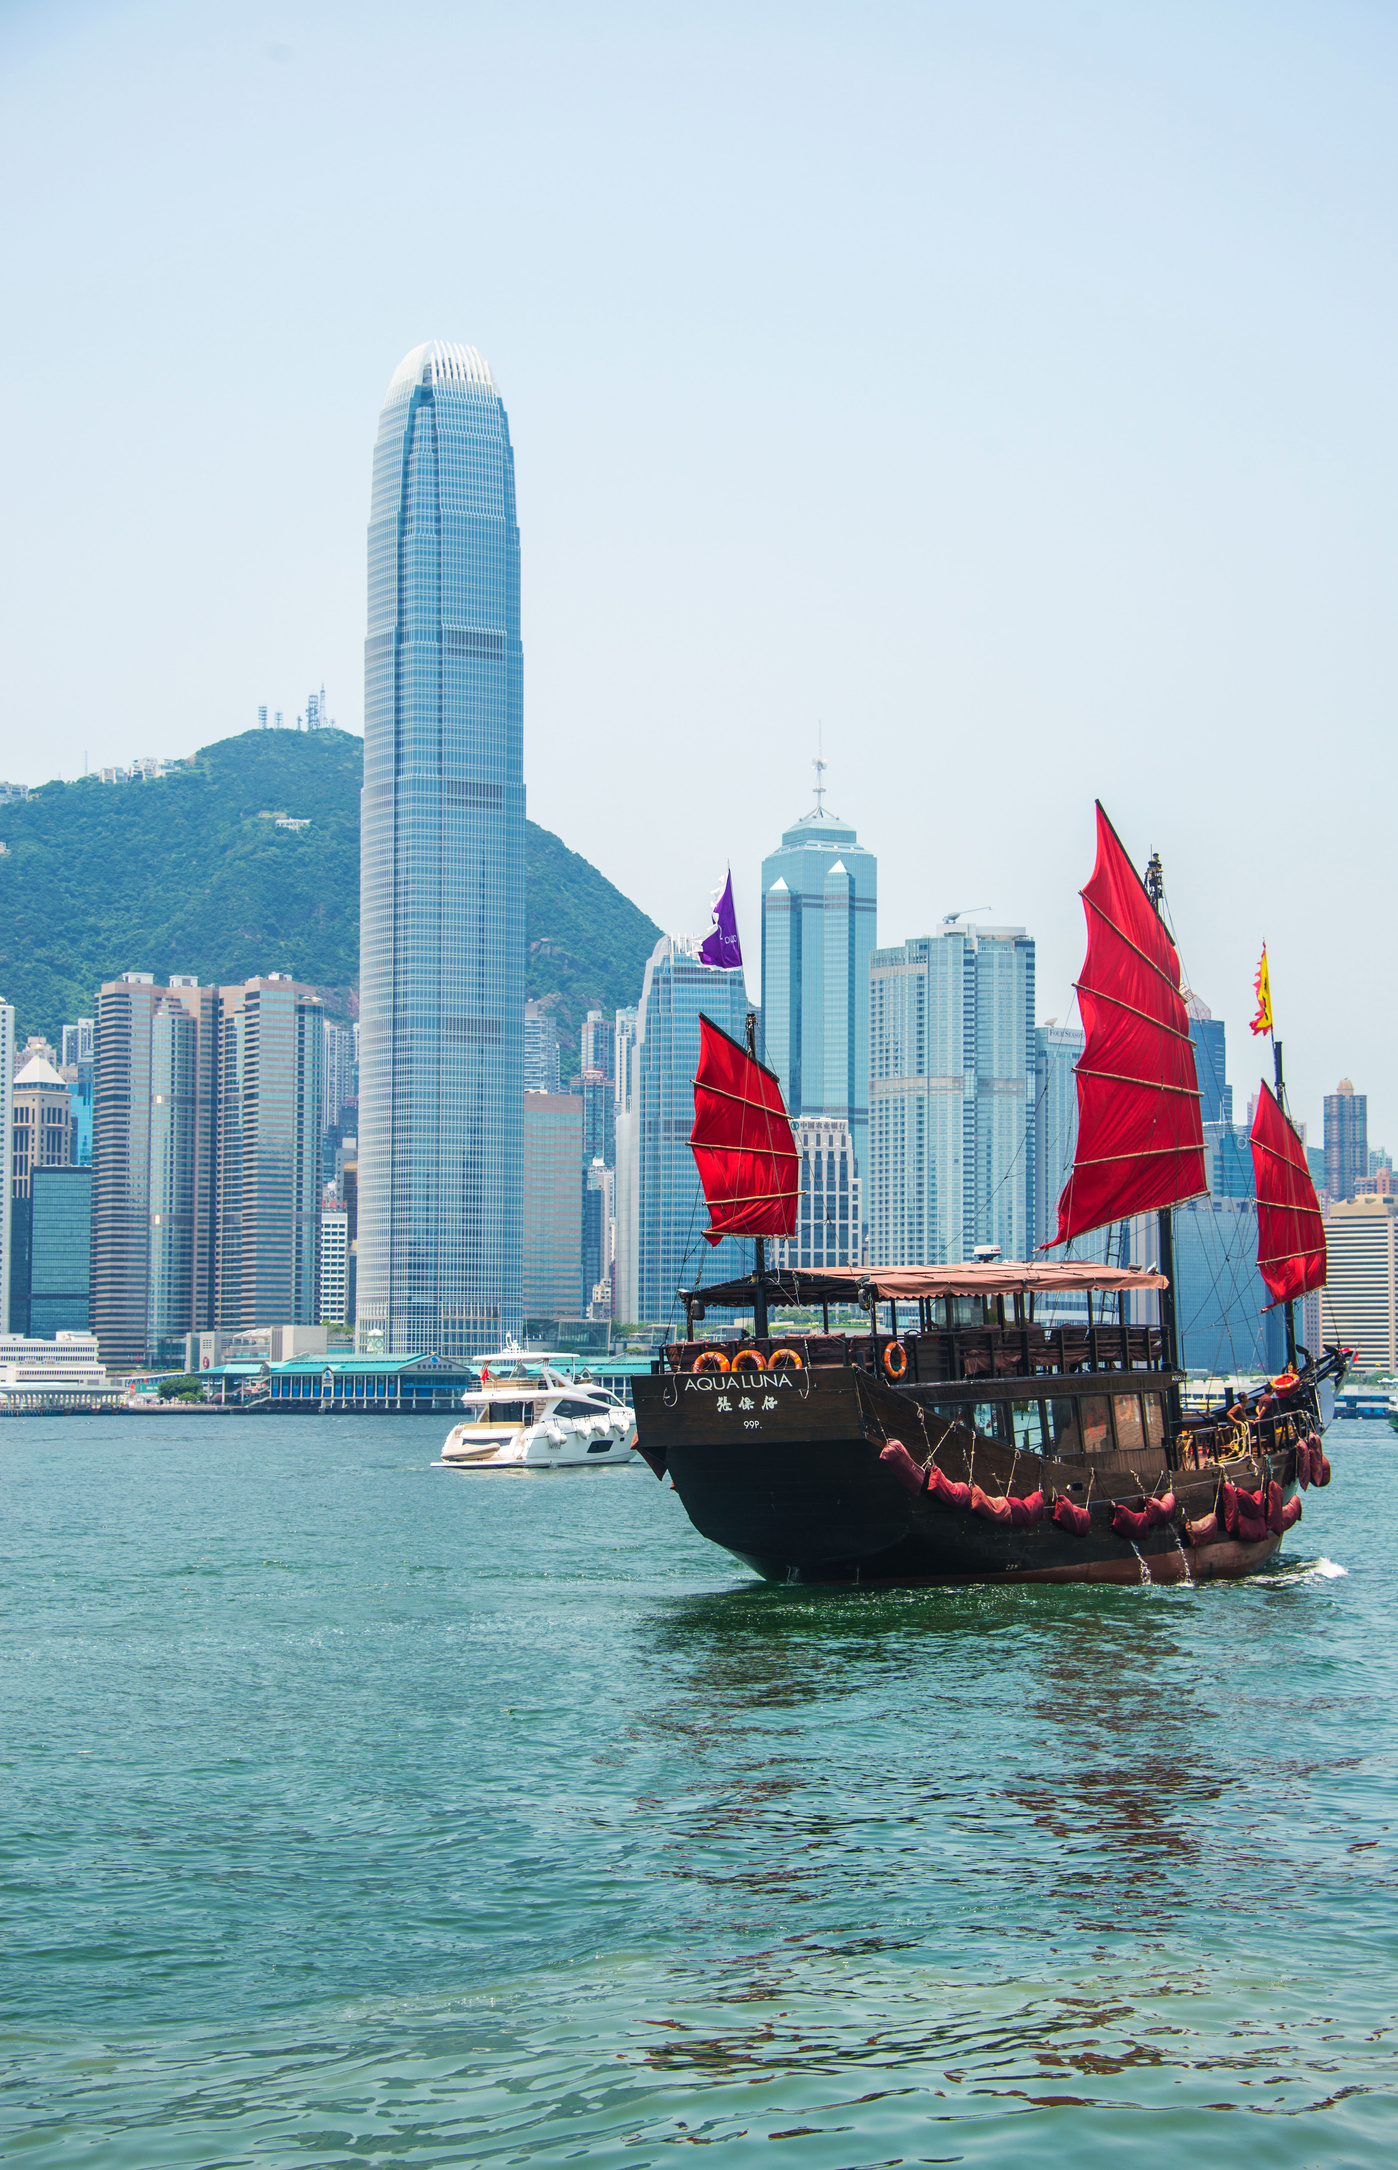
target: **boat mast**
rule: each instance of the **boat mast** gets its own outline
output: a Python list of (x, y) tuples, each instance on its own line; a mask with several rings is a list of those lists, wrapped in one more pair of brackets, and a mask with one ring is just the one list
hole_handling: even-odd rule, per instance
[[(755, 1240), (754, 1305), (754, 1336), (758, 1341), (768, 1338), (768, 1322), (765, 1277), (765, 1239), (759, 1235)], [(746, 1038), (747, 1052), (754, 1062), (758, 1060), (756, 1048), (756, 1012), (749, 1008), (746, 1014)]]
[[(1296, 1367), (1296, 1354), (1295, 1307), (1294, 1300), (1289, 1299), (1285, 1306), (1286, 1363), (1288, 1370), (1295, 1372)], [(1276, 1097), (1284, 1118), (1289, 1121), (1284, 1084), (1282, 1043), (1274, 1037), (1273, 1044)]]
[[(1181, 1368), (1176, 1299), (1172, 1207), (1162, 1207), (1158, 1214), (1160, 1270), (1167, 1284), (1159, 1296), (1162, 1349), (1165, 1365), (1172, 1374), (1169, 1392), (1172, 1432), (1177, 1432), (1182, 1422), (1182, 1411), (1178, 1381), (1174, 1376)], [(1146, 891), (1158, 917), (1161, 913), (1163, 897), (1163, 866), (1158, 852), (1152, 852), (1143, 881)]]

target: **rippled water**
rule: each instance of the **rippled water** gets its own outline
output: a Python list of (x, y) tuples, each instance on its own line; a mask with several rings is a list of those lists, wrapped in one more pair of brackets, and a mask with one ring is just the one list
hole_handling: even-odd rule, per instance
[(550, 1478), (464, 1477), (430, 1468), (439, 1428), (428, 1420), (216, 1421), (185, 1418), (0, 1424), (4, 1570), (0, 1692), (0, 2141), (26, 2166), (671, 2163), (674, 2144), (707, 2144), (710, 2162), (799, 2161), (805, 2170), (897, 2163), (1171, 2162), (1379, 2163), (1397, 2156), (1395, 1863), (1394, 1433), (1373, 1424), (1337, 1428), (1331, 1490), (1310, 1495), (1280, 1572), (1244, 1587), (845, 1594), (763, 1589), (692, 1533), (673, 1494), (641, 1467)]

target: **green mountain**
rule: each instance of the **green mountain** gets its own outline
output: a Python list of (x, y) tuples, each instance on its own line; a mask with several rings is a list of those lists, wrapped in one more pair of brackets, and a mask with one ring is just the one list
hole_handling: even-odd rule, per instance
[[(97, 986), (127, 970), (192, 973), (204, 982), (234, 983), (268, 970), (286, 971), (320, 988), (331, 1011), (348, 1012), (358, 978), (361, 740), (343, 732), (254, 731), (209, 746), (158, 780), (105, 786), (94, 778), (49, 784), (0, 808), (0, 996), (15, 1004), (19, 1037), (41, 1032), (55, 1042), (62, 1022), (93, 1013)], [(526, 824), (526, 983), (529, 996), (548, 1001), (570, 1048), (589, 1006), (610, 1012), (639, 999), (645, 963), (661, 930), (588, 863), (545, 829)], [(310, 823), (296, 832), (275, 826), (281, 814)]]

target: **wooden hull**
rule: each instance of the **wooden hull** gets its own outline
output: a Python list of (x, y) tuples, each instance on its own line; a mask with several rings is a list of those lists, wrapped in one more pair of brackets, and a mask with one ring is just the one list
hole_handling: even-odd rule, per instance
[[(975, 1584), (997, 1582), (1121, 1582), (1233, 1579), (1267, 1567), (1282, 1541), (1271, 1533), (1254, 1545), (1226, 1538), (1195, 1548), (1175, 1526), (1155, 1529), (1136, 1546), (1111, 1530), (1109, 1504), (1172, 1488), (1179, 1504), (1177, 1523), (1211, 1514), (1221, 1474), (1248, 1490), (1274, 1476), (1289, 1490), (1291, 1456), (1255, 1456), (1168, 1474), (1160, 1449), (1069, 1463), (1018, 1453), (965, 1427), (929, 1422), (915, 1400), (844, 1368), (746, 1381), (674, 1373), (633, 1382), (639, 1449), (658, 1475), (668, 1474), (696, 1530), (769, 1581), (785, 1583)], [(901, 1439), (921, 1463), (935, 1446), (937, 1464), (954, 1483), (976, 1482), (989, 1494), (1057, 1492), (1098, 1509), (1085, 1537), (1063, 1530), (1047, 1516), (1033, 1527), (1009, 1527), (909, 1488), (880, 1456), (889, 1437)]]

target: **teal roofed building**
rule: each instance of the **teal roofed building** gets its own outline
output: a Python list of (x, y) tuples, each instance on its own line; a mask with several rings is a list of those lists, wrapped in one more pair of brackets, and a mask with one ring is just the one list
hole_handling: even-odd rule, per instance
[(430, 1356), (332, 1358), (304, 1356), (267, 1366), (269, 1402), (274, 1413), (383, 1413), (450, 1412), (458, 1406), (461, 1393), (477, 1384), (475, 1375), (465, 1364)]

